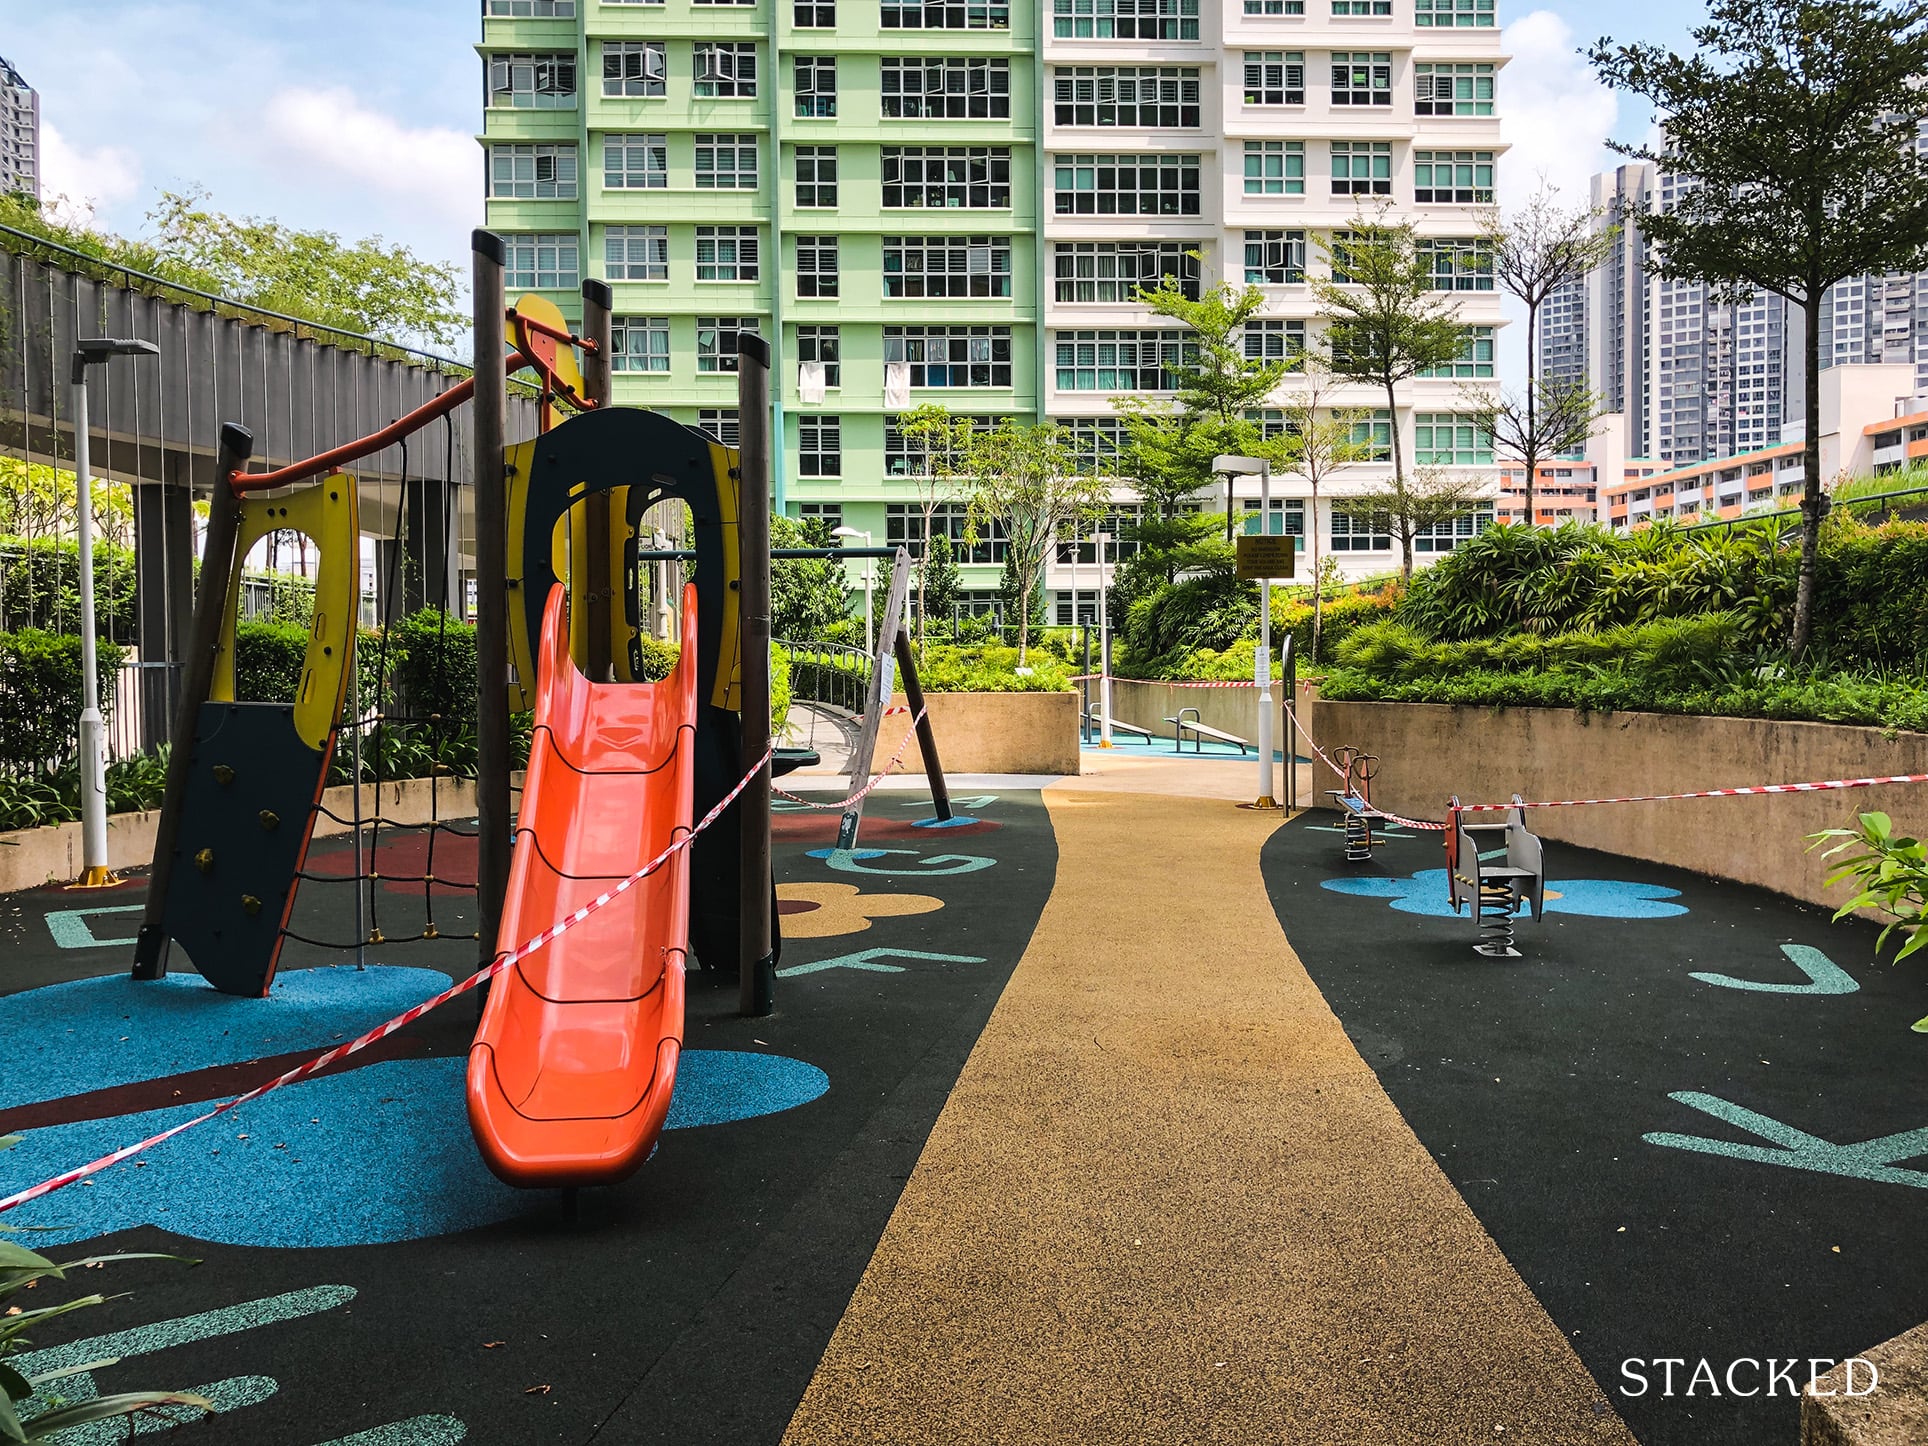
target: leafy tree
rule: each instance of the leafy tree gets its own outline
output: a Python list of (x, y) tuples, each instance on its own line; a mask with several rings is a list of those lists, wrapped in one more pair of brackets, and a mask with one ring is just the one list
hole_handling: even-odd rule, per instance
[[(849, 616), (849, 595), (843, 563), (833, 558), (816, 559), (782, 559), (771, 562), (772, 637), (806, 643), (824, 639)], [(834, 545), (827, 519), (817, 518), (802, 521), (774, 515), (770, 517), (772, 548), (826, 548)]]
[[(0, 533), (32, 541), (76, 535), (78, 519), (77, 475), (72, 469), (0, 455)], [(98, 542), (125, 547), (132, 542), (133, 503), (131, 490), (126, 484), (108, 482), (96, 476), (92, 494), (92, 514)]]
[(1357, 424), (1369, 419), (1365, 409), (1333, 407), (1329, 400), (1334, 380), (1329, 359), (1323, 352), (1308, 352), (1301, 368), (1300, 386), (1285, 394), (1283, 408), (1286, 429), (1296, 440), (1294, 469), (1310, 483), (1311, 509), (1309, 524), (1311, 569), (1314, 577), (1311, 658), (1319, 659), (1323, 618), (1323, 570), (1320, 548), (1319, 506), (1321, 485), (1340, 468), (1371, 459), (1370, 444), (1357, 440)]
[(1485, 216), (1481, 232), (1499, 285), (1526, 308), (1527, 383), (1521, 393), (1492, 396), (1478, 410), (1502, 457), (1517, 457), (1526, 465), (1524, 522), (1534, 525), (1534, 490), (1541, 461), (1583, 449), (1602, 410), (1600, 398), (1580, 380), (1540, 380), (1537, 366), (1538, 314), (1549, 294), (1588, 275), (1609, 256), (1619, 227), (1600, 227), (1600, 209), (1564, 209), (1557, 202), (1555, 189), (1544, 182), (1520, 210), (1509, 217), (1496, 208)]
[(1434, 274), (1427, 258), (1420, 254), (1413, 224), (1394, 221), (1383, 207), (1375, 216), (1356, 218), (1349, 233), (1318, 243), (1331, 275), (1309, 279), (1324, 322), (1332, 370), (1339, 379), (1381, 389), (1391, 421), (1392, 494), (1403, 497), (1409, 493), (1395, 393), (1398, 385), (1422, 373), (1452, 364), (1460, 354), (1463, 337), (1456, 304), (1447, 293), (1434, 290)]
[(1788, 647), (1798, 658), (1812, 635), (1820, 527), (1827, 508), (1819, 465), (1820, 316), (1823, 297), (1833, 284), (1858, 274), (1918, 270), (1928, 263), (1928, 167), (1915, 149), (1919, 124), (1928, 111), (1928, 0), (1710, 0), (1708, 21), (1691, 32), (1699, 49), (1686, 57), (1649, 43), (1619, 45), (1604, 38), (1587, 53), (1604, 81), (1648, 99), (1667, 124), (1659, 144), (1614, 145), (1623, 154), (1649, 161), (1689, 184), (1668, 209), (1645, 211), (1639, 220), (1662, 276), (1702, 279), (1730, 298), (1765, 290), (1803, 308), (1805, 420), (1803, 522), (1796, 605)]
[[(1105, 478), (1079, 467), (1076, 452), (1065, 429), (1051, 423), (1023, 425), (1007, 419), (994, 430), (972, 435), (967, 452), (967, 470), (971, 478), (970, 519), (973, 541), (978, 523), (995, 521), (1005, 535), (1012, 596), (1030, 598), (1042, 585), (1045, 566), (1053, 550), (1057, 533), (1072, 521), (1096, 515), (1109, 502), (1110, 484)], [(1019, 663), (1027, 658), (1031, 619), (1028, 607), (1019, 616)]]
[[(972, 417), (955, 415), (939, 404), (925, 403), (898, 417), (898, 432), (920, 457), (919, 467), (909, 476), (916, 487), (923, 545), (914, 564), (918, 599), (917, 631), (919, 647), (923, 646), (926, 621), (930, 608), (928, 570), (933, 541), (933, 519), (938, 506), (951, 499), (957, 489), (957, 468), (963, 456), (967, 454), (970, 436), (978, 425)], [(938, 613), (941, 619), (949, 614), (948, 602)], [(954, 599), (956, 585), (954, 581), (951, 590)]]
[(1485, 483), (1476, 476), (1423, 465), (1410, 474), (1396, 470), (1391, 479), (1364, 490), (1358, 497), (1359, 507), (1384, 520), (1401, 547), (1402, 580), (1411, 583), (1414, 539), (1423, 532), (1473, 514), (1488, 499)]
[(936, 614), (940, 621), (940, 627), (948, 626), (961, 591), (962, 574), (947, 532), (937, 532), (931, 536), (924, 560), (924, 570), (920, 584), (923, 614)]

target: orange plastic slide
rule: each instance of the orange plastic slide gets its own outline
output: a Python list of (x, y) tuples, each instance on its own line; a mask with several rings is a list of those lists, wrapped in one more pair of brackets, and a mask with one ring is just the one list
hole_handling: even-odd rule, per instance
[[(683, 1035), (689, 906), (689, 850), (683, 849), (659, 870), (493, 980), (469, 1059), (466, 1099), (473, 1132), (487, 1165), (505, 1182), (522, 1187), (568, 1187), (619, 1182), (648, 1158), (669, 1108)], [(669, 678), (652, 684), (592, 684), (571, 661), (563, 588), (555, 587), (546, 605), (540, 646), (533, 739), (498, 940), (498, 957), (612, 888), (691, 830), (697, 681), (695, 589), (685, 590), (681, 659)]]

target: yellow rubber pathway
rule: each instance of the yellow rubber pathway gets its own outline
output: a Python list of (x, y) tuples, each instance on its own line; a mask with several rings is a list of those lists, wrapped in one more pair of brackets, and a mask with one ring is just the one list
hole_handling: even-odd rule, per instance
[(1060, 851), (1056, 886), (1031, 943), (966, 1065), (786, 1434), (786, 1444), (1078, 1443), (1082, 1446), (1399, 1446), (1403, 1443), (1629, 1443), (1632, 1439), (1564, 1339), (1385, 1096), (1288, 946), (1260, 885), (1259, 850), (1274, 821), (1211, 800), (1047, 791)]

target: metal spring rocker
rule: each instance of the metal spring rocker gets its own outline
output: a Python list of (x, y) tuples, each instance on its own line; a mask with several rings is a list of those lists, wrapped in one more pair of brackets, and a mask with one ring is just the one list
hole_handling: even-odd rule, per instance
[(1344, 815), (1344, 846), (1343, 857), (1346, 862), (1370, 862), (1375, 841), (1372, 834), (1373, 815), (1371, 811), (1370, 785), (1377, 772), (1379, 758), (1355, 747), (1347, 746), (1335, 750), (1335, 760), (1343, 770), (1343, 789), (1329, 791)]
[[(1457, 796), (1450, 804), (1450, 824), (1446, 834), (1450, 899), (1456, 913), (1469, 904), (1480, 936), (1473, 950), (1485, 958), (1521, 958), (1515, 943), (1514, 920), (1524, 906), (1536, 922), (1542, 918), (1545, 886), (1542, 841), (1526, 829), (1523, 807), (1515, 807), (1502, 823), (1463, 823)], [(1487, 843), (1490, 860), (1481, 854), (1480, 843)], [(1516, 806), (1524, 803), (1517, 792), (1512, 799)]]

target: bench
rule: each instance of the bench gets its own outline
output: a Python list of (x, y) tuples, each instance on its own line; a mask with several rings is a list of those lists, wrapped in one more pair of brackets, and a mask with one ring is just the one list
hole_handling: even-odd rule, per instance
[[(1176, 716), (1165, 716), (1164, 721), (1174, 726), (1175, 751), (1182, 752), (1182, 739), (1188, 731), (1194, 738), (1195, 752), (1202, 754), (1202, 741), (1207, 738), (1240, 747), (1242, 754), (1255, 751), (1253, 745), (1242, 737), (1202, 724), (1197, 709), (1184, 708)], [(1186, 714), (1192, 715), (1188, 720)]]
[[(1110, 727), (1113, 734), (1121, 734), (1150, 742), (1155, 736), (1150, 730), (1115, 719), (1111, 720)], [(1100, 709), (1093, 708), (1085, 711), (1083, 719), (1088, 734), (1100, 734), (1102, 726), (1102, 714)]]

